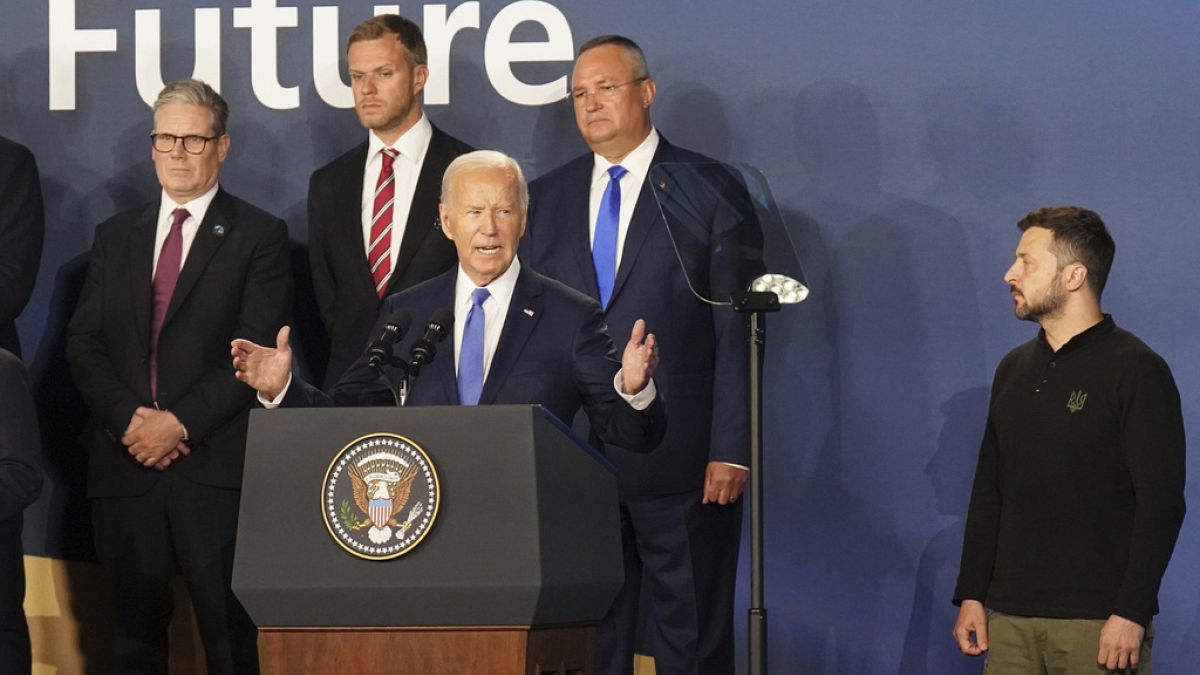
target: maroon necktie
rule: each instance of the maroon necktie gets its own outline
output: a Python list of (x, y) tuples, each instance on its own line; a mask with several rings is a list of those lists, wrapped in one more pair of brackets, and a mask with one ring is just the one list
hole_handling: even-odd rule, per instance
[(152, 315), (150, 338), (149, 373), (152, 397), (157, 399), (157, 353), (158, 343), (164, 319), (180, 274), (182, 254), (182, 223), (191, 215), (185, 208), (177, 208), (172, 213), (173, 218), (171, 226), (160, 253), (153, 282)]
[(369, 235), (368, 257), (377, 295), (382, 299), (385, 295), (392, 271), (391, 250), (391, 236), (393, 221), (393, 207), (395, 187), (393, 164), (398, 152), (390, 148), (383, 148), (382, 153), (382, 167), (376, 187), (373, 208), (373, 217)]

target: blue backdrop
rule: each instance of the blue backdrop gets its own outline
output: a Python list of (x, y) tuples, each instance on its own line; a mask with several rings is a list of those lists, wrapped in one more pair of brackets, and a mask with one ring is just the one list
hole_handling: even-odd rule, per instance
[[(444, 79), (426, 100), (429, 117), (460, 139), (511, 153), (533, 178), (584, 150), (566, 103), (543, 103), (569, 72), (572, 49), (598, 32), (626, 33), (644, 46), (659, 88), (655, 123), (674, 142), (728, 160), (753, 163), (769, 175), (814, 290), (806, 304), (769, 319), (766, 431), (767, 571), (771, 666), (776, 673), (976, 673), (981, 663), (959, 656), (948, 635), (956, 611), (949, 603), (992, 369), (1007, 350), (1034, 334), (1034, 325), (1015, 321), (1002, 275), (1012, 259), (1018, 218), (1035, 207), (1074, 202), (1101, 212), (1119, 245), (1104, 308), (1162, 354), (1174, 369), (1193, 439), (1200, 400), (1200, 362), (1191, 333), (1200, 328), (1192, 293), (1200, 279), (1192, 254), (1200, 249), (1200, 230), (1193, 221), (1200, 170), (1199, 4), (1183, 0), (1131, 3), (1074, 0), (991, 3), (812, 0), (804, 2), (524, 2), (400, 5), (427, 30)], [(149, 146), (150, 113), (138, 91), (194, 72), (219, 82), (231, 105), (233, 147), (221, 180), (232, 191), (285, 217), (298, 244), (306, 239), (304, 201), (309, 171), (363, 139), (332, 61), (351, 26), (374, 11), (367, 1), (324, 6), (300, 0), (115, 0), (103, 3), (51, 0), (0, 8), (0, 133), (29, 145), (40, 161), (47, 200), (46, 250), (35, 295), (18, 326), (37, 377), (54, 481), (26, 527), (29, 552), (71, 557), (88, 555), (79, 520), (82, 490), (74, 438), (78, 400), (64, 383), (60, 336), (94, 226), (110, 214), (156, 196)], [(1162, 673), (1191, 671), (1190, 638), (1200, 635), (1200, 539), (1193, 519), (1186, 522), (1163, 587), (1155, 661)], [(1195, 459), (1189, 462), (1189, 502), (1198, 504)]]

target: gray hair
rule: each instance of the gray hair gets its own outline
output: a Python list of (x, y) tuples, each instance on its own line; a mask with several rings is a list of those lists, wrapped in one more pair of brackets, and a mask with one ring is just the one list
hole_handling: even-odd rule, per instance
[(469, 171), (485, 169), (501, 169), (507, 173), (517, 189), (519, 206), (522, 212), (527, 212), (529, 200), (528, 188), (522, 171), (519, 164), (512, 158), (499, 151), (491, 150), (478, 150), (458, 156), (450, 163), (443, 175), (441, 193), (441, 201), (449, 204), (450, 188), (455, 178), (461, 173)]
[(226, 132), (229, 113), (229, 107), (224, 98), (205, 82), (197, 79), (183, 79), (169, 83), (162, 89), (153, 105), (153, 111), (155, 115), (164, 105), (176, 103), (196, 105), (208, 108), (212, 113), (212, 126), (213, 132), (217, 137), (224, 136)]
[(578, 56), (591, 49), (606, 45), (612, 45), (622, 49), (630, 63), (635, 78), (649, 78), (650, 74), (645, 56), (639, 45), (631, 39), (624, 36), (613, 34), (605, 34), (593, 38), (581, 45), (578, 51)]

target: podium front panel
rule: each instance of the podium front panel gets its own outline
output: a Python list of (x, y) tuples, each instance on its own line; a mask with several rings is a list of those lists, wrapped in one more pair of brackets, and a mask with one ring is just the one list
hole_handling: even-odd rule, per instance
[[(234, 575), (234, 590), (259, 626), (379, 626), (544, 625), (596, 621), (604, 614), (622, 580), (616, 482), (610, 470), (539, 406), (483, 406), (471, 407), (261, 409), (251, 414)], [(396, 434), (424, 450), (437, 474), (440, 492), (438, 513), (423, 539), (409, 551), (391, 560), (368, 560), (352, 554), (335, 541), (322, 514), (325, 476), (338, 453), (354, 441), (370, 434)]]

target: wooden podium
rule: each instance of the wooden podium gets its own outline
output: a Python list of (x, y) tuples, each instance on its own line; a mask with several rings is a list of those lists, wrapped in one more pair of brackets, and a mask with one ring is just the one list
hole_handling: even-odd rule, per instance
[[(449, 407), (261, 410), (251, 414), (233, 580), (234, 591), (260, 629), (259, 650), (263, 673), (295, 675), (310, 673), (476, 673), (526, 675), (591, 673), (595, 625), (608, 609), (623, 580), (616, 483), (610, 465), (540, 406)], [(404, 555), (387, 560), (364, 559), (337, 541), (324, 516), (326, 480), (336, 456), (359, 439), (377, 434), (393, 434), (422, 449), (436, 473), (438, 512), (423, 539)]]
[(475, 673), (491, 675), (578, 675), (591, 672), (594, 628), (466, 627), (431, 627), (427, 628), (350, 628), (344, 629), (262, 628), (259, 634), (259, 651), (263, 675), (281, 675), (295, 673)]

